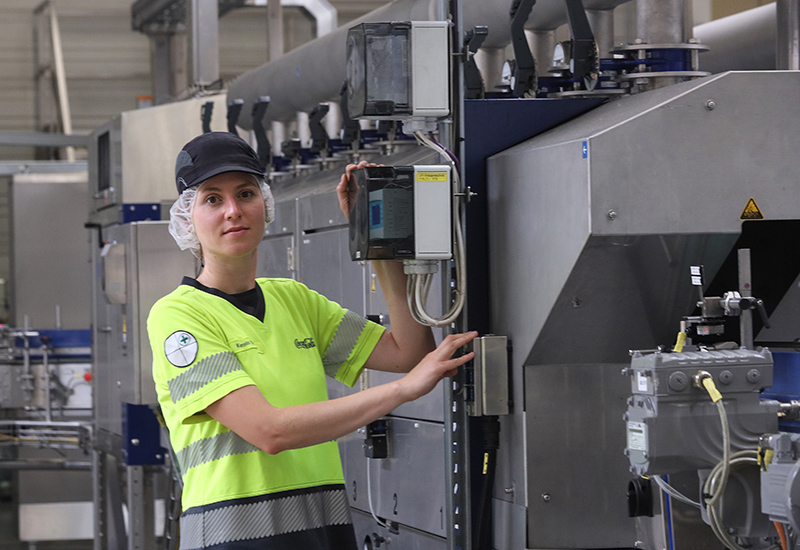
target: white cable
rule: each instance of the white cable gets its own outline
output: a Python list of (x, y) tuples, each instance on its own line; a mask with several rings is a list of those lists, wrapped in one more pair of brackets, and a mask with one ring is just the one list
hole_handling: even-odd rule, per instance
[(370, 466), (373, 459), (367, 458), (367, 469), (366, 473), (367, 479), (367, 496), (369, 509), (372, 516), (376, 523), (382, 527), (387, 529), (391, 529), (391, 527), (379, 518), (374, 511), (372, 502), (371, 487), (371, 477)]
[(697, 508), (701, 508), (701, 504), (692, 500), (684, 495), (678, 491), (659, 476), (653, 476), (652, 478), (656, 483), (662, 490), (673, 498), (680, 501), (693, 506)]
[[(723, 440), (723, 459), (714, 467), (703, 485), (703, 498), (707, 498), (706, 504), (709, 523), (716, 537), (730, 550), (747, 550), (738, 544), (723, 525), (722, 513), (724, 508), (723, 497), (728, 481), (731, 469), (751, 465), (758, 465), (757, 450), (744, 450), (731, 454), (729, 425), (727, 415), (721, 396), (711, 382), (711, 387), (703, 385), (714, 400), (714, 394), (718, 395), (715, 401), (720, 418)], [(780, 546), (774, 544), (763, 550), (780, 550)]]
[(726, 412), (721, 399), (716, 402), (721, 424), (723, 441), (723, 460), (716, 466), (721, 466), (719, 478), (719, 486), (715, 489), (709, 482), (711, 476), (704, 487), (705, 494), (712, 495), (706, 503), (710, 509), (717, 504), (721, 499), (726, 488), (729, 475), (731, 455), (730, 450), (730, 439), (729, 426)]
[[(437, 327), (443, 327), (452, 324), (460, 314), (465, 301), (465, 281), (466, 263), (460, 215), (460, 207), (454, 200), (453, 211), (454, 241), (453, 259), (455, 264), (455, 277), (456, 281), (455, 296), (452, 306), (442, 317), (433, 317), (427, 313), (426, 306), (427, 298), (432, 279), (431, 274), (419, 275), (415, 274), (409, 275), (408, 296), (410, 310), (415, 320), (422, 324)], [(435, 143), (422, 132), (418, 130), (414, 134), (418, 141), (423, 145), (439, 153), (451, 166), (453, 192), (459, 189), (460, 180), (457, 168), (452, 158), (442, 147)]]
[[(704, 491), (707, 492), (715, 486), (721, 484), (721, 478), (725, 469), (736, 469), (747, 466), (758, 466), (757, 450), (744, 450), (732, 454), (726, 468), (722, 461), (713, 468), (704, 486)], [(713, 506), (709, 505), (707, 509), (710, 525), (717, 538), (731, 550), (748, 550), (740, 545), (728, 534), (727, 530), (722, 523), (722, 501), (721, 499)], [(780, 545), (774, 544), (763, 550), (780, 550)]]

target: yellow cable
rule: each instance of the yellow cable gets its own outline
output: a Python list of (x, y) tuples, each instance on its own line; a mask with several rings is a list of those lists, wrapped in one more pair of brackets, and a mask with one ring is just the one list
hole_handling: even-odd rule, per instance
[(774, 452), (772, 449), (767, 449), (763, 454), (763, 458), (761, 452), (759, 452), (759, 460), (762, 471), (767, 471), (771, 462), (773, 458)]
[(721, 400), (722, 396), (718, 390), (717, 390), (713, 381), (709, 376), (701, 381), (703, 385), (709, 394), (713, 402), (715, 403)]
[(680, 331), (677, 336), (676, 342), (672, 351), (681, 353), (686, 340), (686, 333)]

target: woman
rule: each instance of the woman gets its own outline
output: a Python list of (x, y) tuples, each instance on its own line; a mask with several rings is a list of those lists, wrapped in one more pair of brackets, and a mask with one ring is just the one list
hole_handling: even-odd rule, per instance
[[(400, 262), (374, 262), (389, 310), (393, 330), (386, 331), (290, 279), (255, 279), (258, 246), (273, 215), (273, 200), (255, 153), (246, 142), (232, 133), (205, 133), (186, 144), (175, 164), (179, 197), (170, 212), (170, 231), (182, 249), (191, 249), (204, 263), (197, 279), (186, 277), (178, 288), (155, 304), (147, 321), (154, 358), (153, 373), (161, 406), (184, 483), (180, 549), (356, 549), (336, 439), (427, 393), (473, 356), (451, 357), (457, 349), (472, 340), (476, 334), (449, 335), (436, 349), (430, 330), (414, 322), (405, 303), (406, 280)], [(408, 374), (398, 380), (335, 400), (327, 400), (325, 374), (352, 386), (364, 368)], [(348, 180), (355, 165), (348, 165), (336, 190), (344, 213), (349, 213)]]

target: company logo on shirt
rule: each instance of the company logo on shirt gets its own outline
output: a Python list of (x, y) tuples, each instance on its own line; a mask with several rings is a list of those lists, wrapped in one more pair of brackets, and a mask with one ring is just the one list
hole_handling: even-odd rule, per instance
[(310, 349), (316, 347), (316, 345), (312, 337), (308, 337), (303, 340), (296, 339), (294, 342), (295, 346), (299, 349)]
[(198, 343), (195, 337), (191, 333), (184, 331), (176, 331), (169, 336), (165, 341), (164, 346), (164, 353), (171, 364), (180, 368), (186, 367), (193, 363), (197, 356), (198, 350)]

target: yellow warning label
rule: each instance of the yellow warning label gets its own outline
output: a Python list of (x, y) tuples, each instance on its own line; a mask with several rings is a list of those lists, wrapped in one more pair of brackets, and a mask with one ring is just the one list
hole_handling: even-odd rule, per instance
[(446, 182), (448, 178), (446, 177), (448, 176), (447, 172), (417, 172), (416, 177), (416, 182)]
[(748, 202), (741, 214), (740, 217), (741, 220), (763, 220), (764, 217), (760, 209), (752, 197), (751, 197)]

